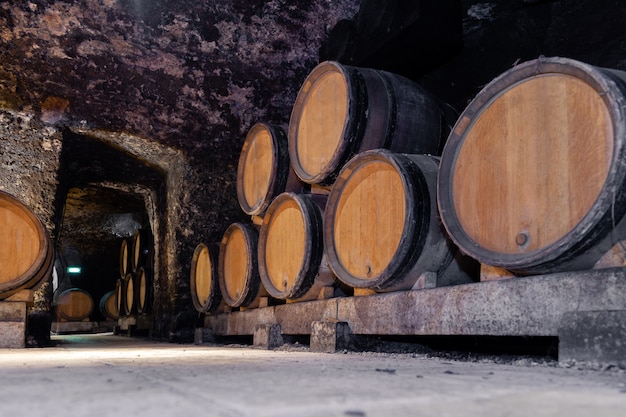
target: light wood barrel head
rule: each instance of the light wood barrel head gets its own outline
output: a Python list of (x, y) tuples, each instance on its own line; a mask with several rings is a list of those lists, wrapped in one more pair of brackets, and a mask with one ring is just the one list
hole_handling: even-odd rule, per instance
[(245, 292), (249, 268), (248, 259), (248, 247), (245, 234), (240, 228), (233, 228), (229, 234), (228, 239), (224, 246), (223, 265), (223, 278), (225, 286), (223, 289), (231, 300), (239, 300)]
[(125, 308), (127, 313), (132, 313), (134, 305), (135, 297), (135, 287), (134, 289), (135, 283), (132, 274), (127, 274), (125, 281), (125, 298), (124, 296), (125, 304)]
[(132, 271), (136, 271), (139, 266), (140, 261), (141, 257), (142, 245), (143, 245), (141, 233), (138, 229), (133, 235), (132, 244)]
[(82, 290), (76, 289), (70, 289), (59, 295), (56, 304), (57, 312), (60, 317), (70, 320), (81, 320), (88, 317), (92, 312), (94, 304), (93, 299), (90, 294)]
[(212, 263), (208, 247), (204, 244), (199, 244), (197, 247), (192, 260), (192, 279), (194, 280), (195, 296), (200, 306), (206, 308), (209, 302), (211, 295), (214, 290), (213, 285), (213, 280), (214, 266)]
[(334, 217), (333, 238), (335, 252), (344, 269), (354, 277), (364, 280), (375, 280), (389, 265), (397, 251), (405, 228), (406, 210), (406, 194), (401, 175), (394, 166), (387, 162), (379, 160), (373, 160), (359, 167), (352, 172), (342, 188)]
[(125, 311), (124, 310), (125, 305), (124, 298), (124, 280), (120, 277), (116, 282), (115, 296), (116, 308), (117, 311), (120, 316), (124, 315)]
[(120, 249), (120, 256), (119, 260), (120, 268), (120, 274), (123, 279), (129, 271), (129, 245), (128, 240), (124, 239), (121, 244)]
[(297, 278), (302, 274), (306, 258), (306, 241), (307, 237), (305, 222), (301, 208), (294, 199), (285, 199), (273, 212), (267, 228), (264, 257), (266, 264), (267, 274), (274, 287), (278, 292), (289, 293), (296, 284)]
[(513, 85), (497, 96), (475, 116), (465, 133), (453, 167), (452, 190), (454, 208), (459, 222), (469, 237), (486, 250), (504, 254), (517, 254), (538, 250), (557, 241), (573, 229), (590, 210), (598, 197), (606, 180), (613, 152), (613, 127), (609, 110), (599, 93), (581, 79), (565, 74), (547, 73)]
[(253, 126), (248, 134), (241, 153), (240, 166), (243, 195), (244, 202), (243, 207), (247, 207), (250, 214), (256, 210), (263, 202), (267, 197), (271, 184), (274, 167), (276, 163), (275, 156), (274, 142), (272, 139), (271, 133), (263, 124), (257, 124)]
[(146, 274), (145, 269), (140, 267), (137, 272), (138, 294), (137, 306), (137, 310), (141, 313), (145, 311), (148, 293), (148, 283)]
[(341, 71), (335, 65), (324, 65), (312, 73), (301, 92), (307, 91), (294, 108), (296, 112), (297, 136), (290, 146), (294, 146), (295, 150), (297, 166), (301, 172), (297, 171), (304, 181), (318, 176), (326, 171), (336, 158), (336, 154), (344, 135), (344, 129), (348, 121), (348, 104), (349, 94), (347, 82)]
[(0, 228), (2, 235), (0, 242), (0, 287), (4, 284), (8, 284), (24, 275), (36, 273), (43, 262), (47, 251), (45, 235), (39, 222), (29, 210), (21, 204), (4, 194), (0, 194)]

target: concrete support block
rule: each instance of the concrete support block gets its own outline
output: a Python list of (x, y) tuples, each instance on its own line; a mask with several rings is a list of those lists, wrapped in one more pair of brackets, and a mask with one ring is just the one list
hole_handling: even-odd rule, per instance
[(607, 310), (605, 311), (581, 311), (564, 313), (561, 322), (558, 333), (559, 339), (559, 363), (564, 364), (575, 362), (579, 362), (603, 366), (611, 365), (626, 369), (626, 310)]
[(211, 343), (215, 342), (215, 338), (214, 338), (212, 329), (204, 327), (202, 328), (196, 328), (194, 334), (194, 344), (199, 345), (206, 343)]
[(25, 348), (27, 326), (27, 303), (19, 301), (3, 302), (0, 302), (0, 348)]
[(268, 349), (273, 349), (283, 344), (283, 340), (280, 325), (276, 324), (261, 324), (255, 326), (253, 337), (253, 346)]
[(352, 338), (352, 334), (348, 323), (339, 321), (315, 321), (311, 324), (310, 347), (311, 352), (318, 352), (333, 353), (339, 350), (346, 349), (349, 347)]

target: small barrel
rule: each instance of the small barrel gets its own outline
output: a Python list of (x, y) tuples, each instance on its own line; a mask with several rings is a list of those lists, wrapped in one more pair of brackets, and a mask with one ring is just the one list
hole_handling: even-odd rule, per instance
[(66, 321), (82, 321), (90, 317), (94, 307), (94, 301), (92, 297), (88, 292), (78, 288), (72, 288), (62, 292), (55, 297), (54, 303), (56, 315), (58, 319)]
[(136, 312), (139, 314), (145, 314), (150, 312), (152, 299), (152, 280), (149, 274), (149, 269), (142, 267), (138, 267), (136, 274), (136, 286), (137, 290), (136, 301)]
[(117, 320), (119, 317), (119, 313), (116, 301), (116, 290), (111, 290), (103, 295), (100, 300), (99, 304), (99, 308), (100, 312), (105, 319), (113, 320)]
[(222, 299), (217, 268), (219, 255), (219, 246), (215, 244), (208, 244), (200, 243), (195, 248), (191, 263), (190, 284), (191, 297), (194, 306), (197, 311), (202, 313), (213, 312), (219, 305)]
[(147, 266), (146, 262), (152, 249), (151, 246), (150, 231), (143, 229), (139, 229), (135, 231), (131, 240), (129, 257), (131, 270), (126, 272), (138, 273), (137, 272), (139, 268)]
[(131, 243), (129, 243), (128, 239), (123, 239), (120, 246), (119, 259), (119, 263), (120, 277), (124, 278), (131, 270), (131, 265), (130, 267), (131, 262), (130, 257), (131, 259)]
[[(325, 259), (323, 245), (323, 210), (328, 196), (317, 194), (299, 194), (286, 192), (275, 198), (264, 217), (259, 236), (258, 255), (259, 274), (265, 290), (274, 298), (291, 300), (301, 298), (310, 292), (318, 291), (325, 286), (333, 286), (335, 277), (331, 274), (320, 274), (320, 266)], [(312, 294), (314, 299), (318, 294)]]
[(451, 127), (456, 120), (456, 114), (451, 107), (443, 104), (413, 81), (396, 74), (378, 70), (343, 65), (335, 61), (325, 61), (315, 67), (302, 84), (291, 112), (288, 131), (288, 144), (290, 161), (296, 174), (305, 182), (311, 184), (331, 184), (342, 166), (353, 156), (366, 150), (384, 148), (400, 153), (431, 154), (439, 156)]
[[(422, 274), (431, 273), (442, 275), (454, 260), (456, 249), (447, 238), (440, 223), (436, 207), (436, 180), (439, 160), (433, 156), (397, 154), (387, 150), (371, 150), (354, 157), (344, 166), (330, 192), (324, 216), (324, 243), (329, 265), (341, 281), (354, 288), (365, 288), (380, 292), (412, 289)], [(445, 285), (464, 283), (476, 280), (470, 274), (459, 273)]]
[(255, 307), (259, 297), (264, 293), (258, 271), (258, 232), (257, 227), (251, 224), (237, 222), (230, 225), (225, 232), (220, 243), (220, 248), (218, 264), (218, 272), (220, 289), (224, 302), (231, 307)]
[(47, 278), (51, 275), (54, 261), (54, 249), (47, 229), (28, 207), (12, 195), (0, 191), (0, 230), (2, 230), (2, 238), (0, 242), (0, 300), (5, 298), (22, 289), (33, 289), (37, 287)]
[(249, 215), (262, 215), (273, 199), (279, 194), (286, 191), (299, 191), (302, 186), (290, 165), (286, 132), (281, 126), (265, 123), (256, 123), (249, 130), (243, 145), (239, 159), (236, 184), (238, 201), (242, 210)]
[(626, 73), (591, 66), (571, 59), (552, 57), (525, 62), (503, 73), (482, 89), (461, 115), (451, 134), (442, 156), (438, 182), (438, 202), (443, 222), (450, 236), (462, 251), (484, 264), (499, 267), (521, 275), (588, 269), (616, 242), (624, 239), (625, 225), (620, 223), (626, 211), (625, 161)]
[(118, 317), (122, 317), (127, 315), (125, 311), (125, 289), (124, 278), (120, 278), (116, 280), (115, 295), (116, 308), (118, 313)]
[(137, 294), (136, 287), (136, 278), (132, 273), (128, 273), (122, 281), (123, 284), (121, 290), (122, 299), (121, 305), (120, 316), (128, 316), (136, 313), (136, 298)]

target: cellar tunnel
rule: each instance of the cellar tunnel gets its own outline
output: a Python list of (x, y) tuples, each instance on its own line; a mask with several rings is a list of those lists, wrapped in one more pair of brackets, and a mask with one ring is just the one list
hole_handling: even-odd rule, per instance
[[(59, 297), (71, 290), (81, 290), (90, 296), (93, 306), (86, 320), (97, 322), (115, 319), (107, 316), (101, 305), (105, 297), (116, 291), (117, 280), (124, 279), (126, 273), (137, 273), (136, 268), (130, 264), (122, 266), (122, 246), (128, 244), (127, 253), (131, 250), (130, 244), (135, 234), (140, 233), (145, 239), (141, 251), (141, 266), (150, 280), (150, 304), (154, 287), (161, 289), (167, 288), (167, 283), (160, 283), (160, 277), (165, 276), (158, 268), (167, 268), (160, 259), (166, 259), (160, 252), (164, 247), (158, 243), (164, 239), (158, 232), (166, 230), (164, 221), (167, 210), (166, 172), (143, 156), (134, 154), (112, 143), (105, 132), (99, 136), (86, 132), (76, 133), (67, 128), (63, 133), (63, 146), (60, 158), (56, 202), (56, 254), (52, 304), (59, 302)], [(142, 148), (143, 152), (150, 153), (149, 141)], [(156, 155), (163, 155), (158, 150), (151, 150)]]

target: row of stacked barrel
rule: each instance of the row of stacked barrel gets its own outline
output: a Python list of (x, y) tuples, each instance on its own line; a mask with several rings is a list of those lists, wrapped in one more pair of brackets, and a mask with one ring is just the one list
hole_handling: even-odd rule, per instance
[(253, 307), (261, 296), (290, 301), (318, 298), (321, 289), (343, 285), (364, 292), (383, 292), (464, 284), (486, 279), (485, 271), (497, 270), (500, 276), (518, 276), (612, 266), (624, 261), (614, 256), (623, 246), (625, 202), (623, 161), (625, 130), (626, 76), (622, 72), (594, 67), (570, 58), (540, 58), (512, 67), (483, 88), (460, 115), (412, 81), (389, 72), (343, 65), (332, 61), (322, 62), (308, 75), (297, 96), (287, 128), (263, 123), (254, 124), (246, 137), (240, 157), (237, 178), (237, 196), (242, 210), (253, 218), (250, 223), (233, 223), (218, 244), (199, 245), (192, 261), (191, 296), (198, 311), (213, 311), (220, 302), (233, 307)]
[[(88, 321), (92, 315), (95, 307), (95, 301), (93, 296), (87, 291), (83, 289), (77, 287), (56, 291), (53, 297), (53, 304), (56, 321), (70, 322), (83, 321)], [(119, 315), (115, 297), (115, 291), (111, 290), (103, 295), (100, 299), (98, 304), (99, 312), (104, 319), (113, 321), (117, 320)]]
[(120, 246), (119, 262), (120, 268), (120, 276), (117, 280), (115, 290), (114, 289), (116, 305), (119, 317), (126, 317), (141, 314), (146, 314), (150, 312), (152, 300), (152, 268), (150, 256), (152, 253), (152, 247), (149, 231), (142, 229), (137, 229), (131, 238), (124, 239)]

